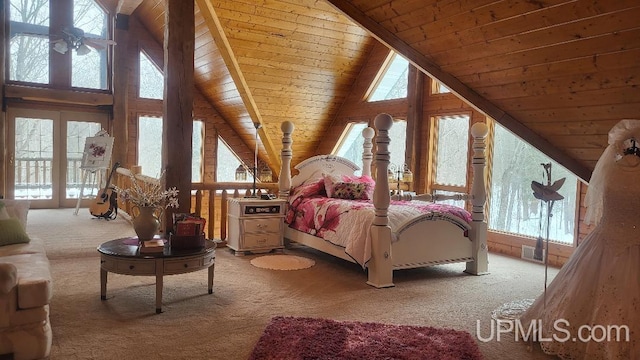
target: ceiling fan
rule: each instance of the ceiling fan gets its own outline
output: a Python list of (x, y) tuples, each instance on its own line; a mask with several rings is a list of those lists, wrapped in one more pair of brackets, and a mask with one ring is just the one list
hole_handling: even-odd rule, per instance
[(85, 36), (85, 33), (82, 29), (74, 27), (66, 27), (62, 29), (61, 38), (50, 42), (53, 44), (53, 50), (62, 54), (66, 54), (69, 49), (75, 49), (77, 54), (81, 56), (90, 53), (92, 48), (99, 50), (106, 49), (108, 45), (116, 45), (116, 42), (112, 40), (89, 36)]

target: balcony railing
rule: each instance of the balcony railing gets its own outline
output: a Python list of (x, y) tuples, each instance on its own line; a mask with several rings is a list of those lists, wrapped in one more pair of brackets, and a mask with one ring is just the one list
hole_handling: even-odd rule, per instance
[[(206, 184), (196, 183), (192, 184), (190, 212), (206, 219), (207, 221), (207, 228), (205, 232), (207, 238), (226, 240), (227, 236), (227, 215), (228, 211), (227, 200), (231, 198), (236, 198), (251, 195), (253, 186), (252, 183), (226, 182), (217, 182), (219, 183)], [(119, 168), (116, 173), (115, 180), (116, 185), (121, 188), (127, 188), (131, 182), (129, 169)], [(257, 195), (266, 194), (278, 194), (278, 183), (257, 183)], [(132, 206), (129, 202), (119, 200), (118, 205), (120, 209), (128, 214), (131, 214)], [(136, 175), (138, 180), (145, 181), (158, 181), (158, 179), (148, 177), (141, 175)]]
[[(52, 196), (53, 172), (53, 160), (49, 158), (40, 157), (42, 158), (15, 158), (15, 164), (14, 197), (17, 199), (50, 199)], [(82, 185), (83, 172), (81, 168), (82, 158), (68, 158), (66, 169), (66, 198), (77, 198)], [(85, 189), (85, 194), (90, 193), (90, 189)], [(85, 187), (92, 185), (86, 184)]]

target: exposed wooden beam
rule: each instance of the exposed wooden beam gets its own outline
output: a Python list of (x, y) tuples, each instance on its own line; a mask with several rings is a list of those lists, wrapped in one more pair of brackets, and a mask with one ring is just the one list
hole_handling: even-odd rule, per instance
[(52, 89), (24, 86), (8, 84), (4, 85), (5, 97), (17, 99), (38, 101), (55, 102), (70, 104), (96, 106), (113, 104), (113, 98), (111, 94), (78, 91), (57, 89)]
[(433, 63), (426, 57), (394, 34), (379, 24), (355, 7), (347, 0), (325, 0), (331, 5), (368, 31), (376, 39), (406, 58), (423, 72), (441, 82), (454, 93), (479, 111), (494, 119), (511, 131), (559, 163), (582, 179), (588, 181), (592, 172), (586, 167), (553, 145), (548, 141), (522, 124), (516, 119), (488, 100), (471, 89), (449, 73), (442, 71), (439, 66)]
[(144, 0), (118, 0), (118, 3), (116, 9), (116, 13), (118, 14), (131, 15), (135, 10), (143, 1)]
[(273, 143), (267, 133), (261, 116), (247, 83), (245, 79), (221, 24), (218, 18), (211, 0), (195, 0), (211, 34), (232, 77), (249, 115), (254, 123), (262, 125), (258, 133), (270, 160), (271, 164), (276, 164), (278, 168), (281, 164), (279, 155), (276, 151)]
[(9, 21), (7, 15), (8, 1), (0, 0), (0, 69), (0, 197), (4, 198), (7, 172), (12, 169), (7, 169), (5, 162), (6, 144), (5, 140), (6, 126), (5, 116), (6, 116), (4, 99), (5, 67), (6, 51), (7, 45), (5, 29), (6, 29), (6, 22)]
[[(178, 197), (179, 206), (176, 212), (189, 213), (191, 208), (191, 200), (192, 166), (191, 161), (184, 161), (192, 158), (193, 107), (194, 95), (194, 64), (195, 26), (194, 3), (190, 1), (176, 0), (165, 0), (164, 65), (163, 139), (162, 156), (163, 167), (166, 171), (163, 184), (168, 188), (175, 187), (180, 190)], [(173, 211), (166, 211), (164, 224), (165, 230), (172, 230), (172, 217)]]
[(405, 162), (413, 171), (413, 191), (424, 192), (423, 188), (424, 183), (419, 160), (422, 153), (421, 141), (419, 141), (424, 115), (423, 107), (424, 101), (425, 76), (420, 70), (413, 66), (409, 66), (407, 97), (408, 102), (406, 143)]
[(113, 65), (116, 70), (113, 75), (113, 109), (112, 136), (114, 137), (113, 158), (115, 162), (119, 162), (124, 167), (129, 169), (132, 164), (128, 164), (129, 134), (128, 128), (129, 120), (129, 80), (133, 73), (131, 70), (132, 55), (129, 50), (129, 40), (130, 36), (128, 30), (129, 15), (118, 14), (116, 19), (115, 34), (115, 41), (119, 44), (114, 49), (114, 60)]

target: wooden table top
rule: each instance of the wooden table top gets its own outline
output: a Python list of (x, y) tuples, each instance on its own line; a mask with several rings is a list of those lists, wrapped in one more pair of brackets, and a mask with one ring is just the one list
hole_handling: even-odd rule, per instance
[[(201, 247), (186, 249), (172, 249), (169, 241), (165, 239), (165, 245), (162, 252), (143, 253), (141, 254), (139, 250), (139, 241), (137, 237), (127, 237), (108, 241), (99, 245), (97, 249), (101, 254), (120, 257), (135, 258), (181, 257), (206, 254), (214, 251), (216, 247), (216, 243), (209, 240), (205, 240), (205, 246)], [(153, 239), (161, 239), (158, 236)]]

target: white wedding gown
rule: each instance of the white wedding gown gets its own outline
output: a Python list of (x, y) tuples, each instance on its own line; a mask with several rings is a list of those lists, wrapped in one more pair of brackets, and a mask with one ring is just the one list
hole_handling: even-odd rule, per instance
[[(541, 331), (542, 339), (536, 339), (545, 353), (556, 355), (563, 359), (622, 359), (627, 360), (640, 359), (640, 155), (627, 155), (618, 160), (609, 159), (613, 162), (602, 175), (602, 219), (578, 247), (571, 257), (547, 288), (546, 296), (541, 295), (520, 318), (520, 323), (526, 331), (533, 320)], [(616, 339), (616, 328), (620, 330), (620, 339)], [(610, 338), (605, 337), (610, 332)]]

